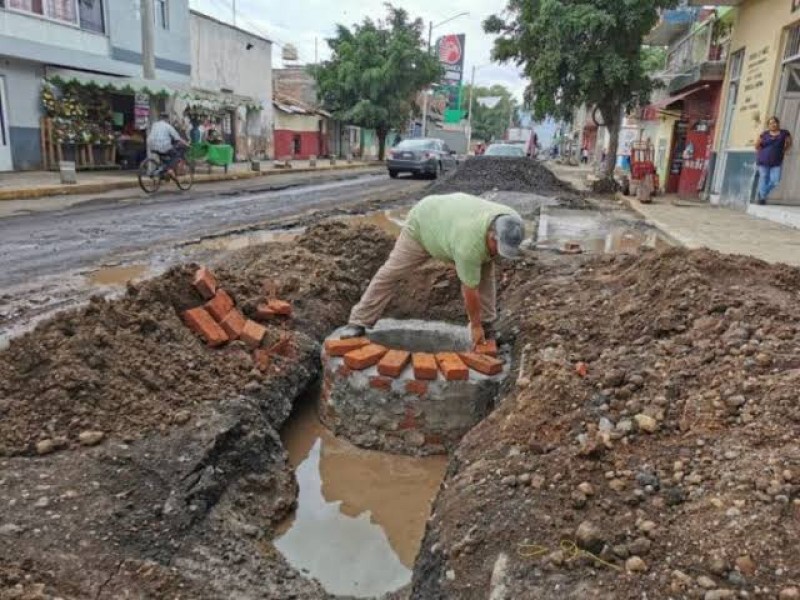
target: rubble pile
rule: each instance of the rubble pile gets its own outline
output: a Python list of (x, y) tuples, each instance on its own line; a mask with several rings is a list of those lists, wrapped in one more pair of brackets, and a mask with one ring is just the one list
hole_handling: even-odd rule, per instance
[(560, 257), (548, 263), (528, 261), (515, 267), (503, 290), (507, 308), (505, 328), (518, 330), (519, 384), (489, 417), (464, 438), (439, 497), (415, 573), (414, 598), (484, 597), (502, 583), (509, 598), (699, 598), (797, 598), (800, 560), (794, 549), (800, 532), (800, 403), (796, 400), (800, 373), (800, 270), (711, 252), (674, 249), (642, 256)]
[(441, 194), (461, 192), (479, 195), (493, 190), (534, 193), (543, 195), (564, 194), (577, 197), (578, 193), (574, 188), (560, 180), (548, 169), (537, 161), (526, 158), (477, 156), (468, 158), (451, 175), (432, 183), (428, 190), (430, 194)]

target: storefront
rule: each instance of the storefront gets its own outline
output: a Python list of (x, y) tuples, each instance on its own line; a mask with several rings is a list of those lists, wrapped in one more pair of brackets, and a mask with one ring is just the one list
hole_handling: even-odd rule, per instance
[[(800, 65), (800, 4), (795, 0), (746, 0), (739, 7), (731, 44), (731, 55), (727, 67), (719, 113), (720, 126), (716, 128), (715, 146), (717, 157), (712, 189), (712, 202), (745, 210), (755, 196), (756, 176), (755, 143), (770, 116), (777, 114), (781, 119), (783, 127), (789, 130), (797, 140), (800, 135), (800, 80), (796, 77)], [(789, 160), (784, 164), (785, 170), (782, 184), (770, 200), (774, 203), (800, 204), (800, 171), (797, 160)]]
[(146, 134), (154, 116), (165, 110), (173, 90), (157, 82), (126, 78), (115, 78), (51, 69), (41, 84), (41, 104), (44, 115), (41, 120), (42, 166), (46, 169), (57, 169), (60, 161), (75, 161), (77, 169), (117, 168), (135, 168), (146, 155)]

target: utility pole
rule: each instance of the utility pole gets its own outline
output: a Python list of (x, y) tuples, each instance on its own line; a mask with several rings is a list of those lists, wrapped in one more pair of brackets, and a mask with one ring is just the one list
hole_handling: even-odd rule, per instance
[(237, 21), (236, 0), (232, 0), (232, 14), (233, 20), (232, 20), (234, 28), (236, 26), (237, 22)]
[(472, 132), (473, 101), (474, 93), (475, 80), (476, 66), (474, 64), (471, 71), (471, 78), (468, 103), (467, 136), (467, 152), (468, 154), (471, 146)]
[(154, 40), (155, 36), (155, 24), (153, 0), (140, 0), (141, 31), (142, 41), (142, 56), (143, 78), (149, 80), (155, 79), (155, 44)]

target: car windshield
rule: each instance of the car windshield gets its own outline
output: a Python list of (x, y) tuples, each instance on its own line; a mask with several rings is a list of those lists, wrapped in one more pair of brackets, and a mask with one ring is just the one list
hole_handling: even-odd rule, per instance
[(413, 140), (405, 140), (400, 142), (394, 149), (401, 150), (430, 150), (435, 149), (435, 142), (428, 140), (422, 140), (417, 139)]
[(498, 144), (494, 145), (490, 145), (484, 155), (493, 156), (500, 156), (523, 157), (525, 156), (524, 148), (513, 145), (503, 145)]

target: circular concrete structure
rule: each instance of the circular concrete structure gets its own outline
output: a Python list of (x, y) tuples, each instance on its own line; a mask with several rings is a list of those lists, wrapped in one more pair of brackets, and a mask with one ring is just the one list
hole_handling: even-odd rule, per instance
[[(374, 352), (369, 366), (356, 362), (353, 355), (335, 349), (339, 336), (339, 329), (327, 338), (322, 355), (324, 377), (319, 409), (321, 420), (336, 434), (361, 447), (414, 455), (441, 454), (453, 449), (466, 432), (487, 416), (509, 371), (509, 361), (502, 354), (498, 357), (502, 364), (488, 357), (497, 374), (487, 375), (461, 364), (458, 372), (450, 371), (447, 356), (459, 363), (457, 353), (470, 352), (468, 328), (440, 322), (383, 319), (367, 335), (370, 346), (362, 348), (361, 356), (373, 349), (379, 354), (387, 349), (417, 353), (396, 376), (387, 375), (382, 361), (379, 369)], [(426, 358), (431, 359), (435, 354), (439, 368), (426, 375), (414, 366)], [(404, 352), (394, 352), (384, 357), (402, 355)], [(459, 376), (464, 379), (447, 380)]]

